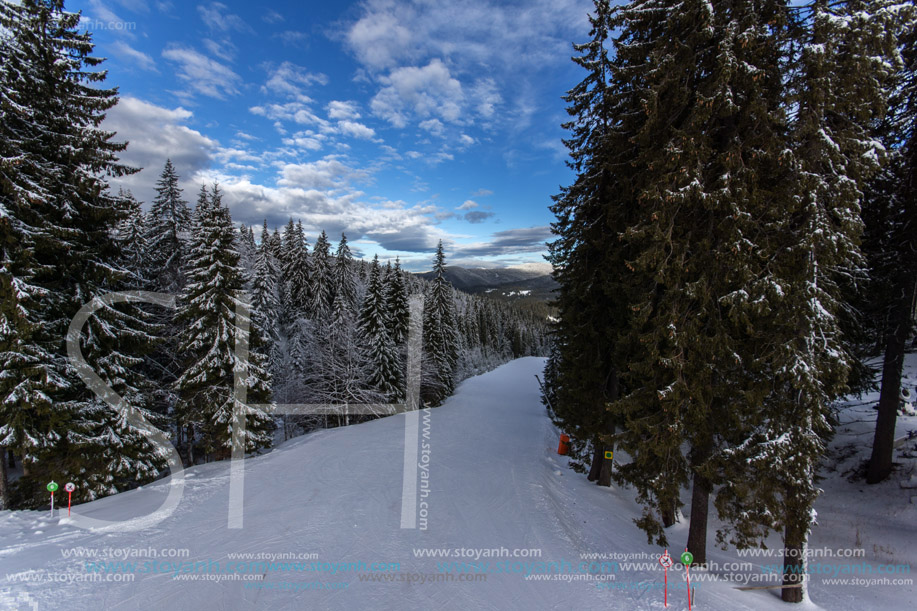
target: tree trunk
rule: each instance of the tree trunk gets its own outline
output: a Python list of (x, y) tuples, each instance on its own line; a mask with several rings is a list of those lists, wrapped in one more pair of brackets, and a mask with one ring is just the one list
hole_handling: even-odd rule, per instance
[(899, 186), (899, 197), (904, 206), (902, 224), (897, 236), (897, 261), (900, 266), (894, 289), (897, 294), (890, 313), (883, 367), (882, 382), (873, 448), (867, 472), (867, 483), (876, 483), (885, 479), (891, 473), (895, 425), (899, 400), (901, 376), (904, 354), (912, 320), (915, 294), (917, 290), (917, 137), (912, 135), (907, 144), (904, 159), (904, 178)]
[(803, 601), (803, 590), (800, 586), (805, 578), (805, 567), (806, 561), (804, 554), (807, 525), (794, 518), (794, 512), (788, 511), (784, 542), (784, 561), (783, 586), (797, 586), (795, 587), (783, 587), (782, 592), (782, 601), (798, 603)]
[(597, 437), (593, 441), (593, 447), (594, 449), (589, 473), (587, 477), (587, 481), (596, 481), (599, 479), (601, 470), (604, 453), (604, 447)]
[[(614, 445), (612, 444), (603, 446), (602, 459), (601, 457), (599, 475), (597, 483), (600, 486), (611, 487), (612, 459), (608, 459), (604, 457), (605, 451), (613, 451)], [(612, 427), (612, 433), (614, 430)]]
[(7, 448), (0, 446), (0, 510), (9, 509), (9, 488), (7, 463), (5, 453)]
[(687, 545), (687, 549), (693, 556), (693, 565), (706, 565), (706, 546), (710, 488), (710, 480), (696, 472), (693, 477), (693, 484), (689, 530)]
[(915, 277), (911, 272), (901, 276), (902, 292), (894, 305), (890, 318), (890, 327), (887, 331), (881, 388), (873, 447), (866, 478), (867, 483), (874, 484), (882, 481), (888, 477), (892, 469), (894, 436), (899, 402), (904, 355), (911, 324), (911, 313), (913, 305)]
[(664, 528), (668, 528), (672, 526), (676, 523), (676, 513), (674, 510), (673, 506), (669, 504), (665, 504), (661, 510), (661, 516)]
[(15, 468), (16, 465), (15, 460), (15, 455), (12, 449), (7, 450), (8, 458), (8, 465), (10, 469)]
[[(619, 385), (617, 373), (612, 369), (609, 373), (606, 379), (603, 406), (602, 406), (605, 425), (605, 432), (613, 438), (616, 428), (614, 420), (610, 418), (607, 412), (607, 403), (618, 400), (619, 394)], [(601, 486), (610, 487), (613, 463), (613, 459), (604, 457), (605, 452), (609, 451), (614, 452), (614, 445), (613, 441), (606, 445), (603, 444), (599, 475), (597, 484)]]
[(193, 425), (189, 424), (187, 428), (187, 437), (186, 441), (187, 445), (187, 451), (189, 466), (194, 466), (194, 453), (193, 449), (194, 443), (194, 432)]

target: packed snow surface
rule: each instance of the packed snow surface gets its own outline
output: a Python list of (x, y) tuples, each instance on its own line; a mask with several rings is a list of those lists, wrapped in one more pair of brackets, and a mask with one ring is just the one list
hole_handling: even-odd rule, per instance
[[(417, 468), (405, 469), (406, 415), (309, 434), (245, 462), (243, 529), (227, 528), (230, 462), (212, 463), (187, 469), (183, 499), (172, 516), (140, 532), (91, 532), (67, 523), (66, 508), (52, 518), (48, 511), (0, 511), (0, 608), (51, 610), (443, 609), (482, 610), (531, 609), (663, 609), (664, 573), (657, 561), (663, 549), (649, 544), (632, 521), (641, 514), (630, 489), (597, 487), (567, 467), (567, 458), (557, 455), (558, 435), (540, 402), (535, 377), (545, 361), (526, 357), (464, 382), (444, 405), (419, 415), (416, 440)], [(913, 579), (911, 574), (862, 574), (866, 567), (911, 566), (917, 541), (917, 506), (909, 501), (917, 491), (900, 486), (913, 472), (912, 444), (897, 450), (898, 471), (885, 483), (872, 487), (849, 477), (868, 449), (872, 396), (844, 405), (841, 428), (824, 470), (826, 492), (816, 505), (820, 519), (809, 542), (811, 550), (862, 550), (856, 558), (822, 557), (809, 559), (823, 572), (810, 577), (811, 602), (793, 607), (779, 602), (779, 589), (737, 590), (742, 585), (758, 586), (771, 565), (781, 564), (779, 556), (744, 557), (714, 547), (712, 519), (709, 543), (716, 566), (691, 571), (694, 609), (907, 609), (915, 599), (914, 585), (853, 584), (852, 579)], [(78, 507), (80, 513), (97, 519), (122, 520), (153, 512), (167, 495), (168, 479)], [(668, 608), (689, 608), (683, 568), (677, 565), (668, 571)], [(417, 528), (401, 528), (405, 482), (414, 480), (418, 498), (405, 512), (417, 520)], [(687, 536), (686, 516), (668, 533), (676, 563)], [(899, 435), (917, 427), (910, 417), (899, 418)], [(853, 566), (861, 567), (858, 576), (842, 572)], [(909, 366), (907, 384), (917, 383)], [(779, 537), (771, 538), (770, 548), (779, 548)]]

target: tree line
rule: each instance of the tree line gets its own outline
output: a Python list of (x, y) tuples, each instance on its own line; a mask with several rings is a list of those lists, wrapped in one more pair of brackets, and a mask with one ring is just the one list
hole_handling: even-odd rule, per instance
[[(279, 417), (256, 406), (277, 403), (345, 405), (403, 403), (411, 300), (422, 296), (421, 401), (438, 406), (462, 379), (516, 357), (543, 352), (546, 320), (507, 305), (457, 292), (443, 277), (445, 254), (441, 243), (435, 253), (433, 281), (423, 281), (389, 262), (355, 260), (344, 235), (334, 248), (324, 231), (310, 247), (301, 223), (291, 220), (282, 231), (264, 226), (258, 241), (252, 228), (235, 226), (219, 185), (202, 186), (193, 210), (185, 200), (174, 165), (167, 159), (148, 213), (130, 193), (112, 191), (108, 180), (140, 171), (119, 162), (118, 155), (128, 146), (100, 127), (106, 112), (117, 103), (117, 90), (102, 87), (105, 78), (88, 32), (79, 32), (79, 15), (65, 11), (61, 0), (17, 2), (0, 2), (0, 465), (0, 501), (4, 508), (35, 508), (46, 502), (45, 484), (51, 479), (78, 482), (76, 500), (83, 501), (129, 489), (166, 474), (166, 459), (126, 417), (88, 389), (67, 352), (67, 331), (77, 311), (94, 298), (116, 291), (146, 291), (176, 296), (175, 310), (141, 302), (101, 306), (75, 340), (96, 374), (124, 400), (124, 407), (169, 434), (186, 465), (224, 458), (231, 452), (233, 415), (240, 412), (246, 420), (243, 450), (256, 453), (283, 439), (317, 428), (355, 423), (374, 414)], [(245, 402), (234, 393), (234, 376), (244, 370)], [(237, 356), (236, 338), (248, 337), (248, 358)]]
[(575, 179), (556, 196), (550, 259), (561, 287), (543, 398), (559, 426), (573, 436), (573, 453), (591, 481), (632, 485), (645, 512), (637, 522), (652, 542), (668, 546), (667, 528), (678, 520), (682, 489), (691, 488), (688, 548), (697, 564), (706, 563), (707, 523), (711, 500), (723, 525), (716, 538), (721, 545), (760, 546), (771, 531), (783, 534), (785, 564), (783, 601), (803, 600), (804, 548), (814, 520), (818, 465), (837, 422), (832, 403), (841, 396), (875, 387), (875, 372), (865, 362), (882, 355), (881, 395), (872, 458), (862, 474), (871, 484), (887, 477), (892, 467), (892, 447), (903, 356), (913, 324), (917, 254), (917, 140), (915, 136), (915, 13), (913, 3), (881, 0), (813, 1), (800, 6), (783, 1), (636, 0), (614, 8), (608, 0), (595, 0), (589, 41), (575, 45), (574, 62), (586, 71), (585, 79), (568, 92), (567, 146)]

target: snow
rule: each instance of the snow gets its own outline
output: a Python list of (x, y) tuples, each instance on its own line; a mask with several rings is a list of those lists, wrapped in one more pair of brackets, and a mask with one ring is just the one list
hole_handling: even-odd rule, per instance
[[(348, 427), (321, 431), (291, 440), (265, 455), (245, 461), (244, 528), (227, 529), (229, 462), (210, 463), (185, 470), (184, 497), (173, 516), (138, 533), (90, 532), (68, 523), (65, 510), (53, 518), (45, 511), (0, 512), (0, 602), (68, 610), (131, 609), (391, 609), (663, 609), (663, 573), (654, 560), (663, 550), (651, 545), (631, 521), (641, 515), (632, 490), (598, 487), (566, 467), (567, 459), (556, 454), (558, 436), (539, 401), (535, 374), (541, 374), (545, 359), (525, 357), (462, 383), (452, 398), (419, 418), (418, 454), (424, 453), (427, 529), (401, 529), (405, 414)], [(816, 504), (818, 519), (808, 548), (860, 548), (866, 552), (855, 564), (913, 563), (917, 538), (917, 508), (899, 485), (914, 469), (914, 458), (896, 458), (906, 471), (875, 487), (848, 481), (848, 471), (866, 456), (874, 396), (844, 404), (841, 427), (823, 473), (825, 493)], [(419, 583), (419, 576), (442, 576), (443, 559), (415, 556), (415, 548), (538, 549), (542, 556), (501, 559), (535, 572), (534, 561), (579, 564), (582, 554), (650, 554), (648, 566), (617, 570), (613, 587), (599, 588), (596, 581), (529, 582), (522, 574), (488, 573), (486, 581)], [(721, 611), (785, 609), (904, 609), (913, 605), (915, 587), (826, 585), (831, 575), (813, 575), (809, 587), (814, 603), (783, 607), (777, 590), (739, 591), (716, 570), (692, 569), (693, 609)], [(67, 554), (81, 548), (109, 554), (108, 561), (231, 562), (229, 554), (312, 554), (326, 571), (264, 571), (259, 581), (186, 581), (172, 571), (136, 573), (133, 582), (86, 582), (85, 558)], [(159, 506), (170, 488), (166, 480), (79, 506), (80, 514), (107, 520), (144, 516)], [(364, 575), (417, 575), (415, 582), (363, 581), (343, 563), (399, 563), (399, 571)], [(761, 574), (760, 565), (780, 562), (780, 558), (740, 558), (735, 550), (721, 551), (714, 546), (712, 521), (708, 549), (713, 562), (754, 562), (752, 573)], [(688, 609), (684, 583), (676, 566), (668, 574), (670, 610)], [(687, 519), (668, 530), (674, 553), (687, 538)], [(909, 359), (905, 385), (917, 385), (917, 359)], [(899, 435), (917, 428), (917, 418), (899, 418)], [(185, 558), (155, 557), (154, 551), (189, 549)], [(452, 558), (445, 562), (490, 562), (493, 569), (500, 558)], [(838, 567), (849, 560), (817, 557), (816, 562)], [(315, 582), (338, 585), (333, 589), (306, 587)], [(271, 585), (274, 589), (250, 589), (245, 583)], [(46, 581), (54, 575), (71, 583)], [(776, 535), (769, 547), (780, 547)]]

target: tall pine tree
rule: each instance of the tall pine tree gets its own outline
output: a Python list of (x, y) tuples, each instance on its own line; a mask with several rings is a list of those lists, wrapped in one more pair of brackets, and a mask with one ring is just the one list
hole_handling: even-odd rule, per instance
[(429, 288), (424, 302), (423, 317), (423, 353), (421, 363), (421, 400), (426, 404), (437, 405), (453, 392), (455, 385), (455, 370), (458, 358), (459, 342), (453, 296), (453, 288), (444, 277), (445, 259), (443, 245), (440, 240), (435, 254), (433, 270), (435, 274)]
[(156, 195), (153, 200), (149, 217), (149, 226), (147, 238), (154, 290), (165, 293), (176, 294), (184, 287), (183, 270), (187, 236), (191, 222), (191, 215), (186, 201), (182, 199), (182, 190), (178, 185), (179, 177), (170, 159), (167, 159), (162, 172), (156, 184)]
[[(19, 503), (28, 507), (45, 501), (40, 486), (49, 477), (86, 480), (84, 492), (90, 498), (153, 475), (160, 463), (141, 434), (93, 395), (69, 364), (62, 339), (77, 309), (97, 295), (123, 287), (127, 273), (120, 265), (116, 229), (128, 206), (110, 193), (101, 176), (120, 176), (136, 171), (119, 163), (117, 156), (127, 145), (112, 141), (114, 134), (98, 128), (108, 110), (117, 103), (116, 90), (101, 87), (106, 72), (94, 70), (102, 60), (93, 56), (91, 34), (79, 32), (79, 14), (65, 12), (61, 0), (0, 3), (0, 54), (0, 90), (3, 96), (0, 147), (0, 215), (4, 242), (0, 294), (3, 311), (0, 352), (2, 360), (0, 448), (11, 448), (21, 459), (26, 475), (18, 481)], [(128, 356), (120, 350), (147, 332), (131, 308), (108, 308), (92, 318), (80, 343), (88, 361), (108, 384), (125, 393), (142, 385)]]
[(395, 344), (391, 335), (391, 323), (386, 305), (384, 287), (377, 255), (373, 260), (369, 278), (369, 282), (360, 311), (359, 322), (360, 346), (369, 364), (370, 373), (368, 383), (371, 388), (381, 393), (389, 400), (396, 400), (403, 382), (403, 375), (400, 368)]
[[(242, 441), (245, 452), (270, 447), (273, 421), (262, 411), (247, 404), (266, 404), (270, 401), (270, 376), (265, 367), (265, 357), (259, 351), (262, 345), (259, 326), (251, 325), (249, 332), (251, 352), (247, 363), (240, 362), (235, 349), (242, 321), (237, 314), (240, 300), (244, 299), (242, 270), (239, 266), (239, 256), (234, 247), (234, 231), (229, 212), (222, 204), (219, 189), (215, 184), (209, 197), (204, 190), (195, 213), (195, 220), (186, 271), (188, 283), (180, 299), (179, 319), (184, 323), (180, 347), (186, 367), (175, 385), (181, 396), (179, 407), (183, 423), (190, 428), (191, 443), (199, 437), (203, 451), (211, 458), (226, 458), (232, 448), (233, 413), (238, 409), (246, 419), (246, 433)], [(234, 391), (234, 373), (246, 369), (247, 405), (238, 403)]]

